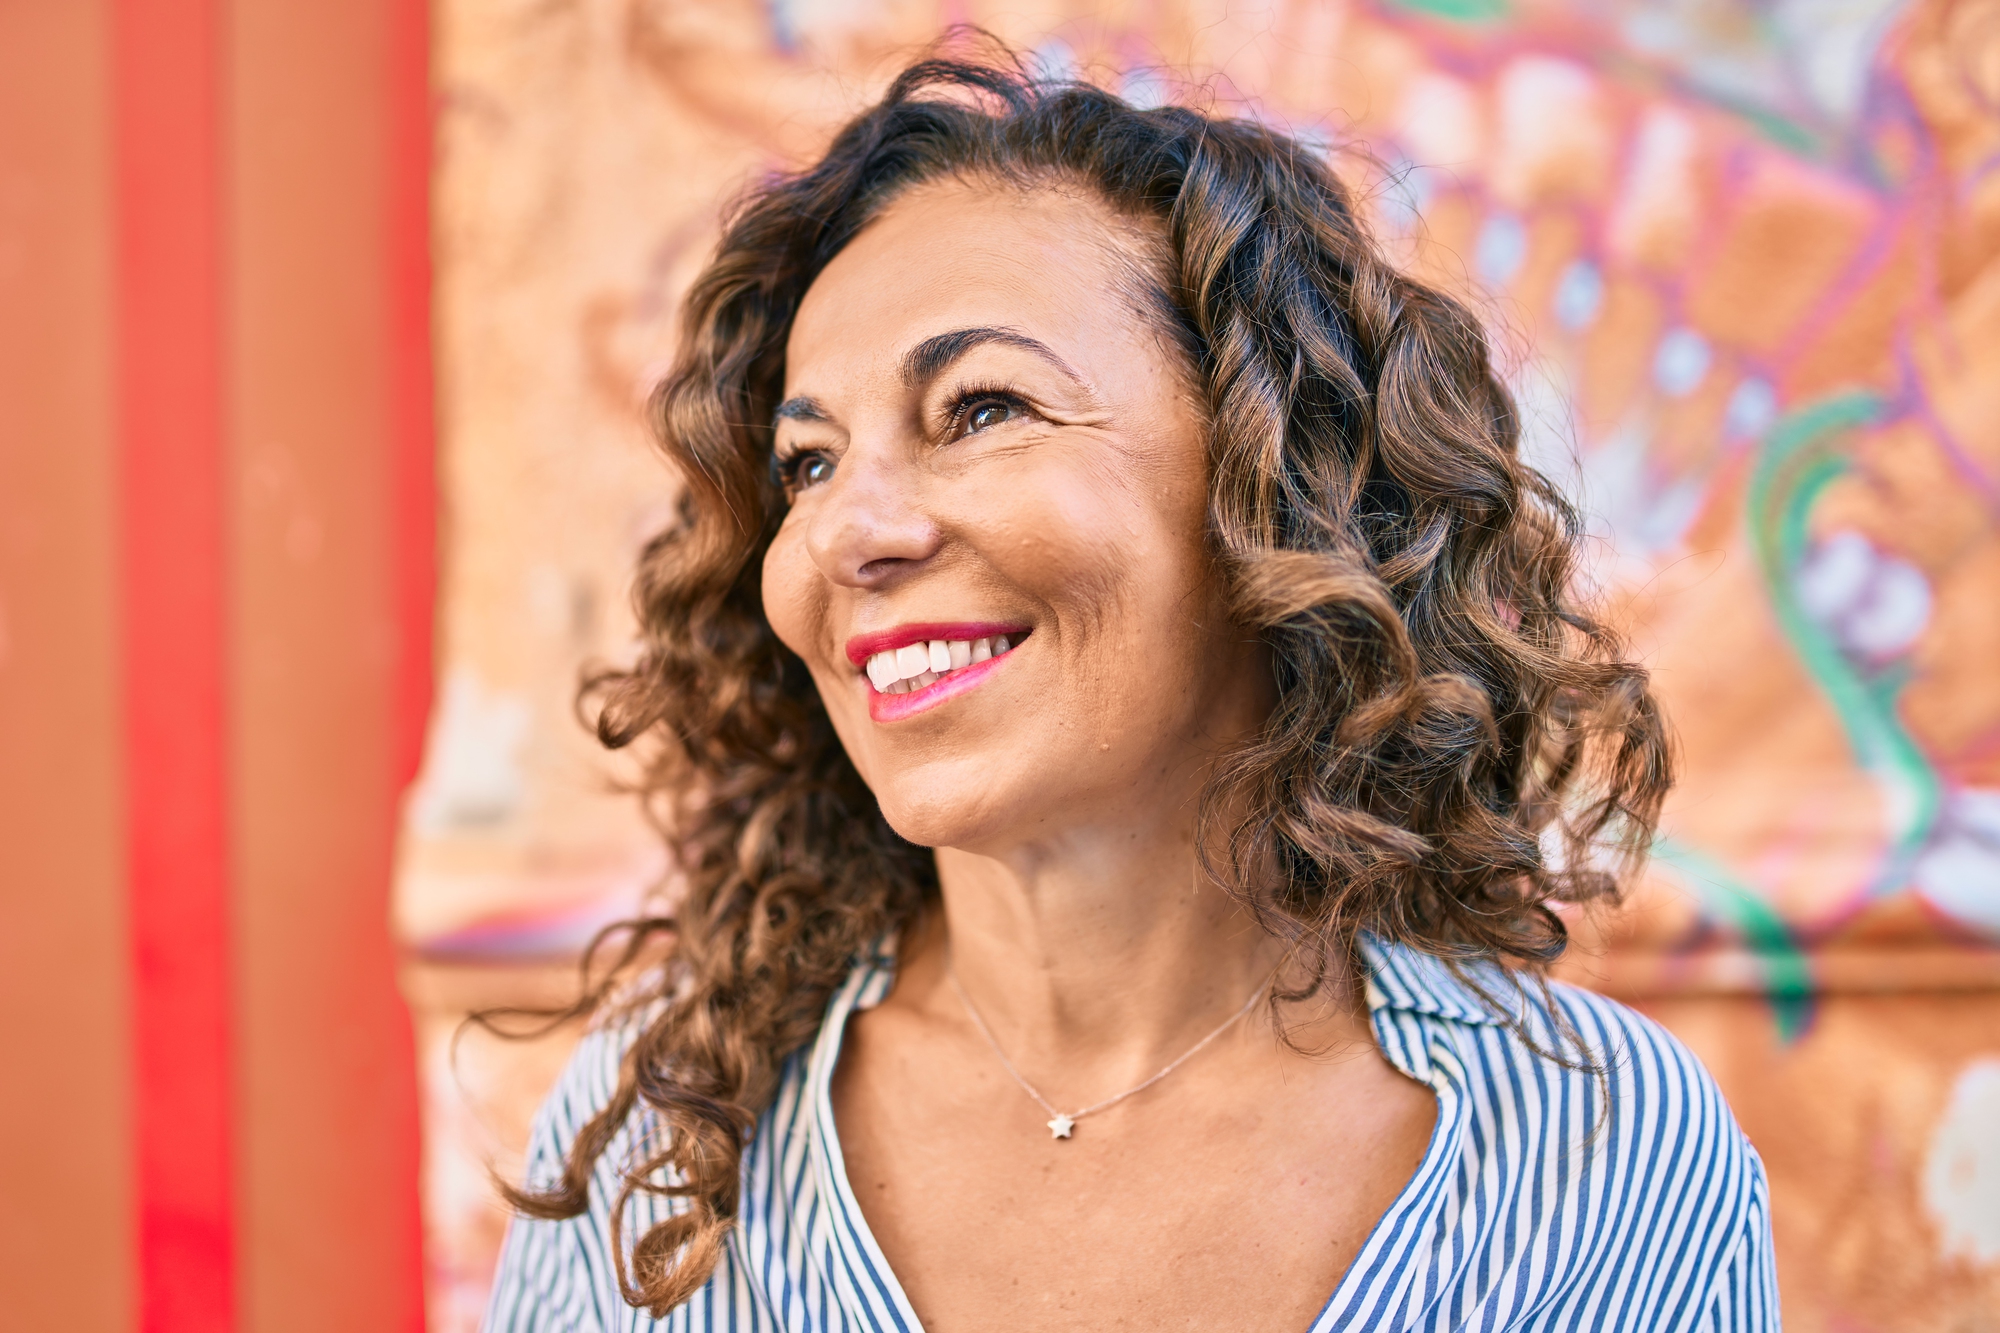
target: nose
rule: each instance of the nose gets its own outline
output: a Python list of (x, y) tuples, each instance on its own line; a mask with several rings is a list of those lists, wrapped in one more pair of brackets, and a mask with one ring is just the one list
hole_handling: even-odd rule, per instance
[(914, 469), (897, 461), (898, 450), (857, 446), (849, 448), (813, 498), (805, 539), (810, 556), (824, 577), (838, 585), (867, 590), (878, 589), (921, 566), (935, 554), (940, 543), (939, 527), (924, 510)]

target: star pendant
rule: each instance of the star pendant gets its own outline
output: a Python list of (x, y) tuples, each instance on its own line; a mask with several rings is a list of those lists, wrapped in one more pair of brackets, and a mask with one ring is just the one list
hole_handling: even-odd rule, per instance
[(1074, 1121), (1072, 1117), (1058, 1112), (1054, 1119), (1047, 1122), (1054, 1139), (1067, 1139), (1071, 1137)]

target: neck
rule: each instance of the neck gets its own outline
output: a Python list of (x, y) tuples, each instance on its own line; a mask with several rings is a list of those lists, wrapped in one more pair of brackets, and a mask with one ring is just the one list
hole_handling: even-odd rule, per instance
[[(945, 981), (947, 967), (955, 969), (969, 998), (1022, 1072), (1062, 1100), (1086, 1099), (1150, 1075), (1235, 1012), (1270, 978), (1284, 950), (1233, 898), (1201, 872), (1190, 819), (1179, 827), (1082, 830), (994, 854), (942, 848), (936, 853), (943, 909), (920, 928), (905, 951), (905, 980), (948, 1020), (960, 1003)], [(1245, 1027), (1263, 1020), (1254, 1010)]]

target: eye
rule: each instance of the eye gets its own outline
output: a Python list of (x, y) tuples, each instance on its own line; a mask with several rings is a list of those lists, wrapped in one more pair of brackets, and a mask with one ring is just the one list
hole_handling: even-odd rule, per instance
[(949, 437), (954, 439), (989, 430), (1023, 417), (1027, 412), (1025, 403), (1015, 395), (988, 390), (966, 392), (951, 408), (949, 416), (950, 426)]
[(974, 407), (965, 417), (965, 429), (968, 434), (1002, 424), (1014, 415), (1014, 409), (1010, 404), (996, 400), (989, 400)]
[(788, 496), (800, 490), (822, 483), (831, 478), (835, 470), (834, 460), (826, 454), (815, 451), (808, 451), (787, 457), (773, 456), (771, 467), (773, 479)]

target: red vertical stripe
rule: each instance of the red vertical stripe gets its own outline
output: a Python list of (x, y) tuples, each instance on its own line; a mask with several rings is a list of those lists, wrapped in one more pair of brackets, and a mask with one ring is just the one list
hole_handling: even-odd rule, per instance
[(399, 788), (414, 779), (420, 760), (432, 689), (432, 644), (436, 566), (435, 545), (434, 414), (432, 394), (430, 196), (433, 149), (428, 0), (391, 0), (388, 37), (389, 167), (390, 396), (397, 618), (399, 646), (394, 719), (395, 781)]
[(225, 744), (222, 338), (219, 18), (214, 0), (119, 0), (114, 10), (115, 131), (117, 140), (119, 431), (130, 907), (134, 956), (133, 1017), (136, 1168), (141, 1326), (148, 1333), (212, 1333), (232, 1327), (234, 1298), (230, 1141), (231, 1106)]
[[(388, 114), (387, 260), (390, 445), (391, 529), (397, 650), (391, 721), (392, 790), (400, 793), (417, 776), (432, 697), (436, 513), (431, 304), (431, 182), (433, 151), (429, 0), (389, 0), (386, 53)], [(426, 1323), (422, 1292), (421, 1240), (411, 1246), (410, 1260), (417, 1270), (412, 1286), (418, 1296), (406, 1316), (408, 1333), (422, 1333)], [(410, 1236), (422, 1237), (421, 1216), (406, 1219)], [(414, 1213), (418, 1191), (411, 1189), (405, 1198)], [(419, 1161), (418, 1144), (410, 1144), (408, 1160)], [(408, 1132), (418, 1133), (413, 1116)]]

